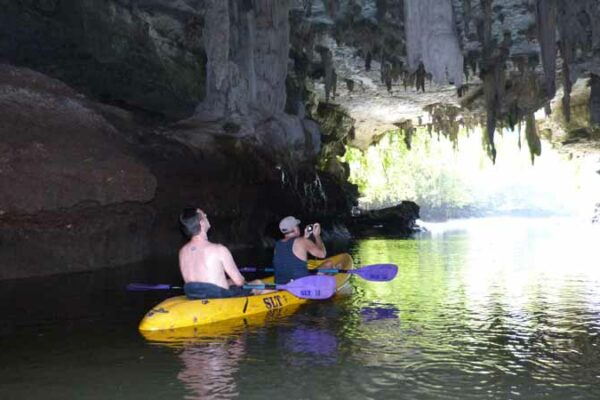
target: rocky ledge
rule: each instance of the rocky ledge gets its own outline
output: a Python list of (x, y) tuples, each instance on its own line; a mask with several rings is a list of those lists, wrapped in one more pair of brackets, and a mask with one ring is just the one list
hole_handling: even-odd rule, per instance
[(232, 247), (268, 245), (276, 235), (277, 222), (283, 215), (294, 214), (304, 220), (321, 220), (327, 226), (348, 216), (356, 190), (328, 173), (315, 169), (315, 162), (293, 163), (281, 158), (270, 144), (252, 136), (239, 136), (229, 131), (227, 125), (214, 122), (185, 121), (173, 124), (155, 120), (151, 117), (93, 101), (62, 82), (28, 69), (0, 64), (0, 260), (0, 279), (85, 270), (137, 262), (154, 255), (175, 257), (183, 238), (179, 231), (177, 219), (182, 206), (204, 207), (213, 225), (211, 237)]

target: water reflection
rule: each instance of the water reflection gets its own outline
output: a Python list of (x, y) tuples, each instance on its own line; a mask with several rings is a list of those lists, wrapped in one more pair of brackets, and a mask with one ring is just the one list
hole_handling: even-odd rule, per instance
[(239, 369), (239, 363), (245, 355), (245, 337), (241, 336), (234, 339), (221, 342), (186, 344), (179, 354), (182, 364), (182, 368), (177, 377), (190, 392), (184, 398), (201, 400), (212, 399), (231, 399), (239, 396), (235, 375)]
[(355, 279), (356, 294), (351, 307), (363, 314), (378, 316), (369, 309), (373, 302), (396, 306), (401, 323), (372, 326), (358, 323), (351, 313), (344, 321), (349, 337), (362, 348), (375, 348), (375, 352), (362, 351), (354, 357), (360, 364), (381, 367), (387, 379), (365, 381), (366, 387), (380, 386), (384, 392), (387, 384), (400, 380), (407, 393), (428, 398), (575, 398), (592, 398), (600, 393), (600, 282), (593, 249), (599, 238), (588, 227), (562, 220), (531, 220), (526, 223), (509, 219), (493, 221), (489, 220), (452, 225), (447, 231), (441, 226), (417, 240), (368, 240), (357, 243), (354, 255), (363, 264), (394, 262), (400, 266), (398, 277), (386, 287)]
[[(298, 309), (284, 309), (275, 313), (183, 331), (167, 331), (144, 339), (136, 333), (137, 321), (149, 307), (141, 303), (127, 324), (114, 331), (110, 324), (79, 332), (65, 328), (73, 313), (60, 314), (61, 308), (46, 311), (68, 316), (54, 336), (35, 333), (5, 341), (0, 354), (0, 398), (142, 398), (182, 398), (182, 390), (190, 398), (285, 398), (436, 399), (600, 399), (600, 270), (596, 256), (600, 233), (557, 220), (505, 221), (469, 221), (410, 240), (366, 240), (356, 243), (352, 253), (358, 265), (393, 262), (399, 265), (399, 274), (392, 282), (376, 283), (353, 277), (349, 297), (311, 303)], [(115, 314), (114, 304), (135, 308), (116, 296), (100, 314)], [(7, 304), (17, 312), (27, 307), (6, 294)], [(87, 303), (110, 296), (91, 292)], [(28, 289), (20, 297), (32, 295)]]
[(388, 304), (373, 304), (375, 305), (366, 306), (362, 307), (360, 313), (364, 322), (369, 322), (382, 320), (389, 319), (398, 319), (398, 310), (395, 306)]
[(282, 331), (283, 350), (289, 363), (295, 366), (308, 366), (335, 364), (337, 360), (337, 353), (338, 341), (335, 335), (326, 329), (301, 325), (289, 331)]

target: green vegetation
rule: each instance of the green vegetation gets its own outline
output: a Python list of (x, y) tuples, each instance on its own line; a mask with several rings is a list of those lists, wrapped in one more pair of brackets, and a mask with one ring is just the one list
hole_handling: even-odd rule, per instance
[(365, 152), (349, 146), (343, 160), (350, 165), (350, 181), (358, 186), (362, 195), (361, 208), (379, 208), (396, 204), (403, 200), (412, 200), (423, 206), (434, 209), (446, 208), (449, 203), (455, 208), (462, 208), (474, 202), (473, 196), (452, 159), (456, 156), (452, 146), (447, 144), (440, 146), (437, 138), (432, 137), (424, 130), (419, 130), (412, 136), (411, 143), (412, 150), (408, 150), (403, 132), (393, 131), (386, 133), (377, 144), (370, 147)]
[(497, 214), (541, 215), (564, 214), (583, 209), (592, 197), (589, 189), (597, 186), (598, 179), (592, 167), (586, 164), (584, 159), (568, 161), (567, 157), (548, 146), (547, 142), (538, 143), (539, 152), (544, 146), (544, 156), (537, 158), (534, 166), (529, 151), (520, 147), (521, 136), (525, 136), (527, 132), (500, 130), (496, 136), (498, 155), (495, 165), (482, 149), (481, 132), (478, 128), (469, 131), (461, 129), (456, 138), (450, 138), (420, 128), (410, 131), (410, 151), (407, 147), (406, 130), (389, 131), (365, 151), (351, 147), (346, 147), (346, 153), (341, 159), (350, 165), (350, 181), (358, 186), (361, 195), (359, 206), (367, 210), (391, 206), (406, 200), (415, 201), (421, 208), (421, 217), (425, 219), (440, 219)]

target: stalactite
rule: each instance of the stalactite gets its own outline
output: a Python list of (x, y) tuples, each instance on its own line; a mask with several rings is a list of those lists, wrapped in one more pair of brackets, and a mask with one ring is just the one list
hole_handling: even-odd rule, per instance
[(305, 15), (307, 18), (311, 17), (312, 13), (312, 6), (313, 0), (303, 0), (303, 6), (305, 14)]
[(387, 0), (376, 0), (376, 10), (377, 8), (376, 15), (376, 19), (379, 21), (383, 20), (387, 11)]
[(526, 122), (526, 138), (528, 145), (530, 153), (532, 165), (534, 162), (536, 156), (541, 156), (541, 142), (537, 130), (534, 114), (531, 113), (527, 115)]
[(207, 86), (205, 100), (196, 108), (196, 114), (202, 118), (214, 120), (228, 116), (247, 118), (251, 116), (253, 108), (257, 107), (266, 113), (277, 114), (283, 111), (286, 105), (286, 78), (288, 74), (289, 44), (289, 20), (290, 0), (269, 0), (235, 1), (209, 0), (207, 4), (207, 11), (203, 36), (207, 56), (206, 71)]
[(404, 142), (408, 150), (412, 150), (412, 138), (414, 134), (415, 128), (411, 127), (409, 127), (403, 130), (404, 139)]
[(480, 23), (479, 27), (480, 41), (483, 47), (482, 57), (481, 76), (485, 98), (486, 110), (486, 131), (484, 137), (484, 141), (487, 153), (495, 164), (497, 154), (494, 142), (494, 136), (498, 117), (501, 111), (502, 99), (504, 92), (505, 79), (504, 72), (504, 59), (493, 53), (497, 49), (492, 38), (492, 0), (481, 0), (481, 5), (483, 13), (483, 19)]
[(516, 102), (511, 105), (511, 106), (506, 117), (507, 119), (508, 127), (512, 130), (514, 130), (515, 125), (518, 123), (519, 119), (519, 112), (518, 107)]
[(435, 81), (442, 84), (449, 83), (460, 86), (463, 80), (463, 67), (464, 61), (457, 35), (453, 8), (450, 0), (405, 0), (405, 13), (404, 18), (405, 22), (406, 46), (409, 69), (414, 72), (422, 61), (424, 68), (432, 74)]
[(323, 0), (324, 6), (325, 6), (328, 13), (332, 20), (336, 18), (338, 6), (338, 0)]
[(556, 74), (556, 55), (557, 51), (556, 40), (556, 5), (555, 0), (537, 0), (536, 5), (536, 19), (538, 31), (538, 40), (540, 44), (542, 63), (544, 71), (546, 95), (548, 99), (554, 98), (556, 90), (555, 80)]
[(337, 96), (337, 74), (334, 68), (332, 71), (332, 78), (331, 87), (333, 99)]
[(589, 102), (590, 121), (593, 125), (600, 126), (600, 76), (593, 74), (591, 74), (590, 79), (590, 84), (591, 90)]
[(354, 80), (345, 78), (344, 80), (346, 84), (347, 89), (349, 92), (353, 92), (354, 90), (355, 84)]
[(600, 48), (600, 25), (596, 21), (599, 15), (599, 8), (597, 3), (591, 2), (587, 2), (585, 6), (587, 12), (591, 21), (590, 27), (591, 31), (592, 53), (596, 53)]
[(458, 150), (458, 139), (460, 128), (459, 115), (461, 115), (461, 109), (455, 106), (441, 103), (435, 103), (425, 107), (424, 110), (428, 112), (431, 118), (431, 127), (428, 127), (431, 136), (431, 128), (433, 128), (437, 133), (442, 135), (452, 142), (454, 150)]
[(576, 28), (573, 24), (573, 8), (563, 2), (559, 2), (558, 17), (558, 23), (560, 34), (559, 48), (563, 60), (562, 77), (564, 94), (562, 100), (562, 108), (564, 117), (566, 122), (570, 122), (571, 113), (570, 106), (570, 96), (572, 87), (572, 83), (570, 75), (571, 71), (571, 65), (573, 61), (573, 53), (575, 42), (574, 32)]
[(367, 52), (367, 54), (365, 58), (365, 69), (366, 71), (370, 71), (371, 69), (372, 53), (371, 52)]
[(333, 92), (335, 98), (335, 94), (337, 83), (337, 76), (334, 70), (333, 63), (333, 57), (330, 49), (326, 47), (322, 46), (317, 46), (316, 49), (319, 53), (321, 57), (321, 61), (324, 71), (324, 76), (325, 92), (326, 102), (329, 102), (330, 94)]
[(425, 91), (425, 79), (426, 71), (424, 66), (423, 63), (419, 63), (419, 65), (417, 69), (415, 74), (416, 78), (416, 88), (417, 92), (418, 92), (420, 88), (424, 93)]
[(572, 51), (570, 41), (566, 38), (561, 39), (560, 47), (563, 60), (562, 79), (563, 77), (563, 88), (564, 92), (562, 100), (562, 108), (564, 117), (566, 122), (570, 122), (571, 116), (570, 100), (570, 96), (572, 88), (572, 84), (570, 76), (570, 64), (572, 60)]
[(464, 15), (464, 34), (467, 39), (469, 37), (470, 29), (471, 11), (471, 0), (462, 0), (463, 9)]

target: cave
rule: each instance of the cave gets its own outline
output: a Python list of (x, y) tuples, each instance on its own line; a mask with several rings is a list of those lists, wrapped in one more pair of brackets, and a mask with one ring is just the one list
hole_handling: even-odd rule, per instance
[[(96, 290), (106, 273), (121, 286), (136, 275), (141, 278), (164, 276), (157, 265), (168, 265), (176, 275), (178, 251), (185, 242), (179, 219), (183, 208), (201, 208), (211, 218), (211, 240), (225, 245), (242, 261), (268, 263), (280, 233), (278, 225), (283, 216), (293, 215), (306, 224), (319, 221), (327, 245), (374, 237), (362, 254), (367, 259), (378, 240), (411, 240), (429, 230), (419, 222), (488, 216), (509, 181), (524, 191), (529, 184), (520, 179), (525, 173), (505, 167), (508, 159), (524, 155), (527, 171), (554, 168), (545, 186), (555, 191), (539, 193), (541, 215), (574, 209), (596, 228), (600, 222), (600, 196), (596, 186), (584, 205), (569, 195), (579, 187), (563, 165), (581, 165), (591, 177), (600, 175), (600, 31), (595, 23), (600, 16), (598, 0), (305, 0), (0, 0), (0, 277), (7, 305), (31, 296), (24, 286), (44, 287), (91, 274)], [(473, 168), (466, 157), (488, 166), (479, 194), (494, 187), (496, 197), (486, 203), (465, 200), (465, 192), (456, 193), (456, 176)], [(598, 343), (593, 333), (573, 337), (573, 345), (589, 356), (598, 355)], [(18, 318), (15, 310), (11, 322), (0, 326), (0, 335), (51, 317)], [(397, 318), (398, 309), (365, 307), (363, 320)], [(522, 196), (510, 210), (523, 213), (534, 197)], [(504, 316), (495, 316), (493, 333), (505, 321)], [(498, 170), (509, 170), (506, 182), (497, 177)], [(82, 308), (71, 312), (84, 319)], [(423, 168), (437, 175), (424, 177)], [(550, 394), (570, 396), (569, 390)]]

